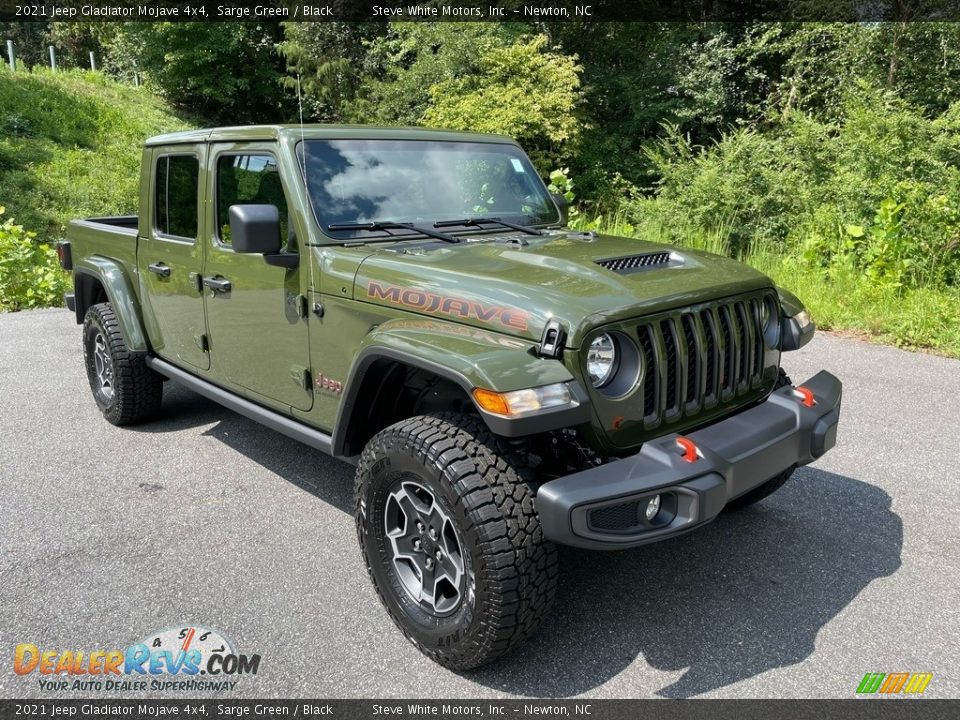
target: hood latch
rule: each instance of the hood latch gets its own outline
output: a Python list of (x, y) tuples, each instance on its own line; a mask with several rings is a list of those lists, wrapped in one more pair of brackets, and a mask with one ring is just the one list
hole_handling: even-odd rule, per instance
[(544, 328), (537, 354), (541, 357), (554, 358), (559, 358), (562, 354), (566, 334), (560, 322), (555, 319), (551, 319), (546, 324)]

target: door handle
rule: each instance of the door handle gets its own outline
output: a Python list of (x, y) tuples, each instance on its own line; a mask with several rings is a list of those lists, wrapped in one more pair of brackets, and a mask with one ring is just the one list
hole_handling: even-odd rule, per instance
[(171, 274), (171, 268), (161, 261), (148, 265), (148, 270), (153, 273), (161, 277), (169, 277)]
[(203, 285), (211, 289), (215, 292), (227, 293), (231, 291), (232, 286), (230, 281), (224, 278), (213, 278), (205, 277), (203, 280)]

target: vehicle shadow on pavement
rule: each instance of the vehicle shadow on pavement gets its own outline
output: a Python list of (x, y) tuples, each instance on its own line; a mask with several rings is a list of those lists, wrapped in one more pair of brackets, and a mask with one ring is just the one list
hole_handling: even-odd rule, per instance
[[(666, 672), (684, 671), (678, 679), (655, 693), (668, 698), (685, 698), (708, 692), (777, 668), (801, 662), (813, 653), (817, 634), (873, 580), (891, 575), (901, 566), (902, 522), (892, 510), (889, 494), (867, 483), (812, 468), (802, 468), (779, 492), (750, 509), (722, 515), (711, 524), (681, 538), (628, 551), (598, 553), (562, 548), (560, 586), (553, 613), (533, 639), (497, 664), (463, 675), (499, 690), (534, 696), (571, 696), (599, 687), (636, 662)], [(618, 687), (617, 694), (631, 698), (649, 693), (649, 687)]]
[[(254, 462), (315, 496), (335, 508), (349, 514), (354, 513), (352, 496), (354, 467), (264, 427), (173, 382), (169, 382), (165, 384), (161, 415), (152, 423), (130, 427), (132, 430), (152, 433), (175, 432), (207, 425), (212, 425), (203, 433), (217, 439)], [(327, 477), (329, 481), (321, 483), (318, 479)], [(328, 478), (338, 478), (335, 483)]]
[[(177, 432), (232, 418), (247, 420), (238, 414), (172, 381), (163, 384), (163, 399), (158, 416), (147, 423), (130, 426), (126, 429), (136, 432), (158, 433)], [(253, 421), (249, 421), (253, 427), (257, 427)]]
[[(782, 489), (757, 505), (736, 513), (723, 514), (714, 522), (683, 537), (632, 550), (609, 553), (560, 548), (560, 586), (552, 614), (532, 639), (493, 665), (461, 675), (499, 691), (539, 697), (565, 697), (587, 692), (617, 677), (633, 664), (642, 678), (644, 663), (661, 672), (681, 673), (674, 682), (656, 691), (662, 697), (685, 698), (712, 691), (776, 668), (801, 662), (812, 654), (817, 634), (873, 580), (891, 575), (899, 568), (903, 536), (901, 518), (891, 511), (891, 497), (881, 489), (861, 481), (812, 468), (801, 468)], [(163, 415), (156, 422), (135, 428), (146, 432), (171, 432), (211, 424), (205, 432), (344, 513), (352, 513), (352, 467), (260, 426), (170, 382), (165, 389)], [(624, 684), (618, 681), (617, 696), (646, 696), (650, 691), (649, 683), (634, 688)]]

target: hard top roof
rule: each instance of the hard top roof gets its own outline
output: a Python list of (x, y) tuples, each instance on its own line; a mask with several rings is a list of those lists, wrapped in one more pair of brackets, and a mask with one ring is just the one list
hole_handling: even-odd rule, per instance
[(313, 139), (373, 139), (396, 140), (430, 140), (464, 142), (487, 142), (516, 144), (514, 140), (506, 136), (445, 130), (405, 127), (387, 127), (364, 125), (257, 125), (211, 128), (165, 134), (152, 137), (145, 141), (146, 146), (177, 144), (192, 144), (210, 142), (237, 142), (267, 140), (279, 140), (286, 137)]

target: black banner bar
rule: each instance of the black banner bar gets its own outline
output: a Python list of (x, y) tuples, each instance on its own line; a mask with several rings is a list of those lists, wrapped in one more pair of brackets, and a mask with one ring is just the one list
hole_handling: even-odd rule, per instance
[(408, 0), (329, 0), (325, 2), (313, 0), (199, 0), (194, 2), (143, 0), (0, 0), (0, 21), (29, 22), (65, 21), (69, 22), (236, 21), (366, 22), (379, 21), (484, 21), (571, 22), (614, 21), (665, 22), (829, 21), (861, 22), (890, 21), (943, 21), (960, 20), (960, 4), (954, 0), (578, 0)]
[(406, 720), (458, 720), (462, 718), (508, 718), (519, 720), (565, 717), (592, 720), (821, 720), (952, 720), (960, 715), (960, 700), (891, 699), (885, 700), (862, 699), (840, 700), (529, 700), (268, 700), (0, 700), (0, 718), (202, 718), (209, 720), (224, 718), (301, 718), (305, 720), (327, 720), (334, 717), (352, 720), (399, 718)]

